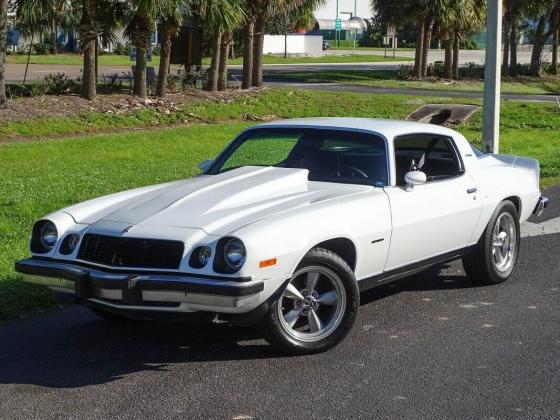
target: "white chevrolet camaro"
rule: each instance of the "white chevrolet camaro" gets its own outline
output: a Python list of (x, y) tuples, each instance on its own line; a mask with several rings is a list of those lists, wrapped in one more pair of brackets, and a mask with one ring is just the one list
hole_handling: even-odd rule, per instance
[(361, 291), (410, 275), (442, 262), (461, 258), (467, 275), (476, 283), (493, 284), (505, 281), (514, 271), (519, 249), (521, 223), (532, 214), (540, 214), (548, 203), (539, 190), (539, 162), (533, 159), (481, 153), (456, 131), (438, 126), (401, 121), (351, 118), (319, 118), (278, 121), (255, 126), (241, 133), (215, 160), (201, 163), (202, 174), (194, 178), (117, 193), (72, 206), (46, 216), (34, 224), (30, 246), (32, 257), (16, 262), (16, 268), (28, 282), (43, 284), (72, 297), (106, 319), (183, 319), (188, 321), (228, 322), (238, 325), (263, 324), (269, 341), (286, 352), (301, 353), (324, 351), (340, 342), (352, 328), (357, 315)]

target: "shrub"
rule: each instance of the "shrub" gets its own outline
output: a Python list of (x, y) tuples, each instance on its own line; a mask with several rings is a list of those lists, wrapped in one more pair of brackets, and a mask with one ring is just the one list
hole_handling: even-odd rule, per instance
[(54, 47), (51, 41), (49, 40), (45, 40), (45, 41), (33, 44), (33, 50), (35, 54), (39, 55), (43, 55), (51, 53), (55, 52), (54, 51)]
[(404, 64), (399, 67), (398, 76), (399, 79), (404, 80), (409, 80), (414, 78), (415, 77), (413, 64)]
[(206, 85), (208, 76), (208, 70), (203, 68), (202, 66), (191, 66), (187, 69), (180, 68), (176, 76), (170, 76), (169, 81), (171, 86), (177, 87), (179, 86), (184, 89), (187, 88), (202, 88)]
[(121, 92), (124, 90), (131, 91), (132, 85), (133, 76), (131, 72), (126, 73), (124, 72), (120, 74), (116, 73), (107, 75), (103, 75), (103, 81), (98, 88), (99, 92), (106, 93), (116, 93)]
[(69, 78), (66, 74), (62, 73), (56, 73), (54, 74), (48, 74), (44, 79), (44, 86), (45, 94), (50, 95), (60, 95), (73, 93), (77, 92), (79, 88), (79, 83)]
[(129, 55), (130, 51), (130, 44), (126, 43), (116, 42), (113, 47), (113, 53), (117, 55)]

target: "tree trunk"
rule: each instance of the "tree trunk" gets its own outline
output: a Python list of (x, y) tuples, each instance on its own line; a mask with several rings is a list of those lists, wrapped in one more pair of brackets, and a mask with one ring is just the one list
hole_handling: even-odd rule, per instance
[(5, 64), (7, 44), (7, 22), (8, 0), (0, 0), (0, 109), (6, 106), (7, 101), (5, 89)]
[(414, 72), (415, 77), (420, 78), (421, 76), (423, 62), (422, 64), (422, 58), (424, 34), (424, 19), (421, 19), (417, 24), (417, 32), (415, 49), (415, 53)]
[(57, 38), (56, 27), (56, 23), (54, 19), (51, 19), (50, 26), (51, 24), (51, 35), (52, 49), (50, 52), (53, 54), (57, 54)]
[(249, 89), (252, 84), (253, 54), (253, 40), (254, 22), (251, 20), (246, 23), (244, 28), (243, 35), (243, 70), (242, 89)]
[(221, 39), (222, 35), (220, 31), (216, 30), (214, 33), (212, 45), (212, 52), (211, 63), (208, 75), (208, 84), (207, 89), (213, 92), (217, 90), (218, 82), (218, 75), (220, 56)]
[(82, 6), (82, 16), (79, 31), (81, 46), (83, 53), (83, 74), (82, 97), (89, 100), (94, 100), (96, 93), (96, 76), (95, 63), (96, 59), (95, 54), (95, 44), (97, 37), (95, 26), (96, 4), (96, 0), (84, 0)]
[(223, 32), (221, 39), (220, 52), (219, 66), (218, 85), (217, 87), (219, 91), (223, 91), (227, 90), (227, 84), (228, 76), (227, 72), (228, 62), (228, 56), (231, 39), (231, 33), (227, 32)]
[[(25, 85), (29, 67), (30, 59), (32, 52), (34, 37), (34, 33), (32, 30), (31, 34), (31, 38), (30, 42), (27, 56), (26, 65), (24, 73), (24, 76), (22, 84)], [(4, 1), (2, 0), (0, 0), (0, 1)]]
[(456, 30), (454, 34), (453, 45), (453, 50), (452, 73), (453, 77), (455, 80), (459, 80), (459, 62), (460, 40), (460, 32)]
[(427, 19), (424, 23), (423, 38), (422, 47), (422, 58), (421, 77), (424, 78), (427, 76), (428, 60), (428, 53), (430, 48), (431, 36), (431, 19)]
[(547, 39), (545, 32), (546, 20), (546, 16), (541, 16), (538, 22), (537, 27), (535, 31), (534, 37), (533, 48), (531, 56), (530, 68), (530, 72), (533, 77), (539, 77), (540, 73), (542, 54), (543, 48)]
[(258, 17), (255, 23), (254, 31), (253, 54), (252, 87), (261, 87), (263, 83), (263, 56), (264, 34), (264, 28), (265, 22), (263, 17)]
[(449, 31), (446, 31), (444, 35), (444, 39), (443, 41), (445, 53), (444, 58), (444, 76), (448, 79), (452, 79), (453, 75), (453, 69), (452, 65), (453, 55), (453, 50), (452, 43)]
[(551, 74), (558, 75), (558, 49), (560, 30), (560, 5), (554, 10), (553, 21), (553, 30), (552, 51), (551, 70)]
[(507, 75), (509, 70), (509, 47), (510, 31), (511, 33), (510, 26), (511, 26), (508, 17), (504, 21), (503, 31), (504, 33), (503, 53), (502, 70), (502, 75)]
[(147, 48), (143, 45), (141, 46), (137, 46), (135, 79), (135, 91), (136, 95), (143, 99), (147, 99), (146, 65), (146, 54)]
[(82, 97), (89, 100), (94, 100), (96, 93), (95, 56), (95, 40), (90, 40), (83, 44), (83, 76)]
[(163, 38), (161, 42), (161, 52), (156, 91), (156, 97), (164, 97), (166, 92), (168, 75), (169, 75), (170, 58), (172, 41), (171, 40), (171, 33), (168, 31), (163, 31)]
[(518, 73), (517, 47), (518, 37), (518, 29), (516, 20), (513, 20), (510, 30), (510, 37), (509, 41), (510, 45), (509, 50), (510, 48), (509, 76), (516, 77)]
[(99, 74), (99, 39), (100, 38), (96, 37), (95, 42), (95, 77), (97, 81)]

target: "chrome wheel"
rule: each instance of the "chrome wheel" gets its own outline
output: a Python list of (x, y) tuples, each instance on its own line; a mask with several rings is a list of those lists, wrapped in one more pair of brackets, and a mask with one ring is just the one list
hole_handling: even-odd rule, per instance
[(278, 312), (278, 318), (282, 327), (288, 335), (298, 340), (309, 342), (318, 341), (325, 338), (335, 331), (342, 321), (346, 306), (346, 292), (339, 276), (333, 271), (325, 267), (317, 266), (310, 266), (300, 269), (295, 273), (284, 291), (277, 308)]
[(492, 254), (495, 267), (500, 272), (506, 272), (511, 268), (514, 262), (516, 249), (517, 239), (516, 225), (512, 215), (509, 213), (502, 213), (497, 219), (493, 230), (492, 249)]

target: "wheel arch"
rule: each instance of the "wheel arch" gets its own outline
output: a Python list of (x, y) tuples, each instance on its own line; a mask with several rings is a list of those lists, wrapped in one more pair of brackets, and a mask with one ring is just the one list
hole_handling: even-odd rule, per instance
[(505, 198), (500, 202), (507, 201), (511, 201), (515, 207), (517, 211), (518, 214), (518, 218), (520, 218), (522, 213), (522, 202), (520, 197), (516, 195), (512, 195), (510, 196)]
[(349, 266), (353, 272), (355, 271), (357, 259), (357, 249), (353, 241), (345, 237), (337, 237), (335, 238), (329, 239), (318, 243), (311, 247), (307, 252), (314, 248), (321, 248), (326, 249), (336, 254), (342, 258)]

